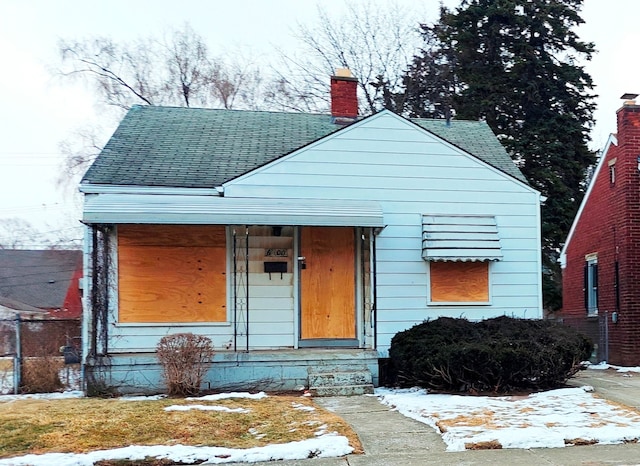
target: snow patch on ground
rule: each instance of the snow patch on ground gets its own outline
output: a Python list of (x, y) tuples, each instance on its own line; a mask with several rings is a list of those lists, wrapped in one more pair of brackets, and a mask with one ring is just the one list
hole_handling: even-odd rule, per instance
[(0, 402), (8, 402), (23, 399), (45, 399), (49, 400), (60, 399), (77, 398), (81, 398), (85, 396), (82, 391), (75, 390), (71, 390), (71, 391), (48, 393), (31, 394), (9, 395), (0, 395)]
[(319, 458), (345, 456), (354, 450), (349, 446), (347, 437), (332, 434), (328, 434), (319, 437), (302, 441), (271, 445), (247, 449), (235, 449), (216, 447), (196, 447), (179, 445), (167, 446), (160, 445), (154, 446), (131, 446), (117, 449), (97, 451), (83, 454), (76, 454), (54, 453), (39, 455), (29, 455), (0, 460), (0, 465), (23, 466), (49, 466), (54, 464), (58, 466), (89, 466), (100, 460), (115, 460), (120, 459), (141, 460), (147, 457), (164, 458), (177, 462), (188, 462), (204, 461), (208, 464), (217, 464), (237, 462), (251, 462), (289, 460), (294, 460), (318, 457)]
[(186, 411), (193, 410), (212, 411), (216, 411), (234, 413), (247, 413), (251, 411), (251, 410), (243, 408), (230, 408), (223, 406), (197, 405), (174, 405), (163, 408), (166, 411)]
[(207, 395), (199, 397), (189, 397), (185, 400), (214, 401), (233, 398), (258, 399), (262, 399), (267, 397), (267, 394), (265, 392), (261, 392), (253, 394), (246, 392), (230, 392), (226, 393)]
[(626, 367), (611, 365), (604, 362), (600, 362), (602, 363), (594, 364), (588, 363), (584, 363), (588, 369), (593, 370), (599, 370), (614, 369), (618, 372), (625, 373), (633, 372), (640, 373), (640, 367)]
[(593, 396), (589, 387), (577, 388), (566, 388), (537, 393), (526, 396), (510, 396), (498, 397), (431, 394), (422, 389), (376, 389), (376, 394), (382, 403), (392, 407), (404, 415), (429, 425), (440, 433), (449, 451), (459, 451), (483, 445), (499, 444), (502, 448), (552, 448), (584, 443), (616, 444), (640, 439), (640, 414), (635, 411)]

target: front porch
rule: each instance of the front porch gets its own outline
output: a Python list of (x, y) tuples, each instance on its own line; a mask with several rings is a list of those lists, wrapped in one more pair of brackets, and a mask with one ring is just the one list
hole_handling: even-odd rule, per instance
[[(260, 350), (245, 352), (217, 351), (202, 386), (202, 390), (207, 391), (247, 390), (282, 391), (307, 389), (318, 379), (312, 374), (319, 371), (328, 374), (339, 373), (343, 376), (329, 377), (346, 386), (353, 386), (353, 378), (358, 379), (358, 384), (379, 386), (378, 351), (369, 349), (340, 349), (308, 348), (306, 349)], [(92, 361), (85, 366), (85, 388), (90, 394), (97, 389), (108, 389), (121, 394), (139, 393), (143, 394), (160, 393), (165, 391), (161, 368), (154, 353), (121, 353), (102, 358), (102, 364)], [(364, 376), (370, 375), (370, 383), (363, 382)], [(357, 373), (355, 377), (344, 375), (350, 373)]]

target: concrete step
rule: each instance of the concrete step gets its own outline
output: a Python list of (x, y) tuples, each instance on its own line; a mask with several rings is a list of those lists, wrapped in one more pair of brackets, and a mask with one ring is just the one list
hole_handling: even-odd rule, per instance
[(367, 394), (373, 393), (373, 388), (372, 375), (369, 369), (362, 367), (323, 367), (321, 368), (309, 368), (309, 391), (316, 396), (343, 396)]

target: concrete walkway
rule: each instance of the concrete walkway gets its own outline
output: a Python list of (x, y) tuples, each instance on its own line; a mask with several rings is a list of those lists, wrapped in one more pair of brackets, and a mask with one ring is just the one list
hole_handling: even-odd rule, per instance
[[(588, 466), (605, 465), (640, 465), (640, 444), (577, 446), (563, 448), (515, 449), (451, 452), (446, 452), (444, 443), (434, 429), (388, 409), (372, 396), (315, 398), (317, 403), (343, 417), (358, 434), (363, 445), (365, 453), (361, 455), (350, 455), (341, 458), (315, 459), (252, 464), (264, 466), (410, 466), (435, 464), (442, 465), (555, 465), (561, 466), (582, 465)], [(600, 396), (640, 409), (640, 373), (629, 376), (610, 371), (589, 370), (580, 372), (570, 383), (575, 386), (591, 385)]]

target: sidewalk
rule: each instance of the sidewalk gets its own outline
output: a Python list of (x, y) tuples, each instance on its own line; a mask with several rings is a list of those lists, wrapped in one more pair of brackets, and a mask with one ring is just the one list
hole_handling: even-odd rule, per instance
[[(504, 464), (569, 466), (576, 465), (640, 465), (640, 444), (577, 446), (562, 448), (483, 450), (476, 451), (446, 452), (444, 443), (434, 429), (388, 409), (372, 396), (315, 398), (317, 403), (343, 417), (358, 434), (363, 445), (365, 453), (361, 455), (350, 455), (340, 458), (316, 458), (307, 460), (252, 463), (256, 466), (412, 466), (435, 464), (440, 465), (500, 465)], [(608, 370), (604, 371), (588, 370), (580, 372), (569, 384), (575, 386), (592, 385), (599, 396), (640, 409), (640, 374), (625, 375)]]

